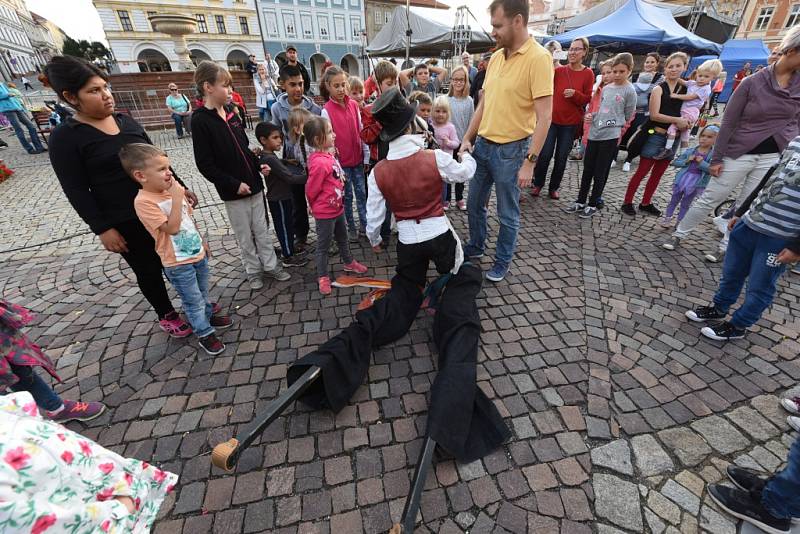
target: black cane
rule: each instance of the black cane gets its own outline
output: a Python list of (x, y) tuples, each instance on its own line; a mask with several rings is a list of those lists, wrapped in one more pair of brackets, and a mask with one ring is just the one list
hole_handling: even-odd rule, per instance
[(401, 518), (400, 523), (393, 526), (388, 534), (413, 534), (417, 515), (419, 511), (420, 503), (428, 472), (430, 469), (436, 443), (432, 438), (426, 437), (420, 453), (413, 477), (411, 489), (407, 498)]
[(229, 472), (233, 470), (241, 455), (285, 409), (306, 391), (321, 375), (321, 368), (312, 365), (306, 372), (283, 393), (269, 404), (264, 412), (259, 415), (233, 438), (214, 447), (211, 456), (211, 460), (214, 465)]

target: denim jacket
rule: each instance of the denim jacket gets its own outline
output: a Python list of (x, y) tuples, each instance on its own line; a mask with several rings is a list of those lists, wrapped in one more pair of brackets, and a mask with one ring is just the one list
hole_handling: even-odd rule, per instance
[[(674, 183), (679, 183), (683, 176), (687, 172), (693, 158), (698, 151), (698, 147), (694, 147), (685, 150), (670, 163), (676, 167), (682, 169), (676, 174)], [(702, 173), (701, 177), (695, 185), (696, 189), (706, 188), (711, 176), (709, 173), (710, 163), (713, 156), (713, 147), (705, 156), (704, 160), (698, 165)]]

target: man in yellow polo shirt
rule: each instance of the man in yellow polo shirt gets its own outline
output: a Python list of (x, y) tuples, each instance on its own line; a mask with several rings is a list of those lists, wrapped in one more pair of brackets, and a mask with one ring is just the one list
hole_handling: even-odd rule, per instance
[[(552, 56), (528, 35), (527, 26), (529, 11), (528, 0), (494, 0), (490, 6), (492, 33), (498, 48), (489, 61), (484, 84), (484, 94), (470, 124), (461, 147), (461, 152), (471, 151), (477, 163), (477, 169), (470, 186), (468, 198), (469, 243), (465, 248), (465, 255), (477, 259), (483, 255), (487, 229), (487, 203), (493, 183), (496, 189), (498, 217), (500, 222), (494, 265), (485, 277), (492, 282), (501, 281), (507, 273), (514, 255), (520, 218), (519, 201), (520, 189), (530, 186), (537, 156), (545, 141), (551, 120), (553, 84)], [(473, 148), (472, 141), (478, 135)]]

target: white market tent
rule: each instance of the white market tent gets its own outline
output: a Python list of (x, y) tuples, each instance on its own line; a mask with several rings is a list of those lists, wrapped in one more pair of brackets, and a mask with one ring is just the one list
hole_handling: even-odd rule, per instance
[[(390, 57), (400, 57), (405, 55), (407, 42), (406, 30), (410, 27), (411, 35), (410, 56), (415, 57), (436, 57), (444, 50), (453, 50), (452, 37), (453, 29), (441, 23), (433, 21), (417, 14), (412, 9), (407, 16), (406, 7), (399, 6), (394, 9), (390, 22), (381, 29), (366, 48), (367, 53), (373, 56)], [(487, 51), (493, 47), (495, 43), (489, 35), (479, 28), (473, 28), (468, 49), (470, 53), (478, 53)]]

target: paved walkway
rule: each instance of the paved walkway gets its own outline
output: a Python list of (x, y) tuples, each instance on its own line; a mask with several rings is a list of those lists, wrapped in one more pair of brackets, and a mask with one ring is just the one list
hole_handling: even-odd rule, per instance
[[(618, 209), (626, 178), (614, 169), (606, 193), (609, 209), (588, 222), (561, 213), (562, 202), (526, 198), (516, 262), (504, 283), (486, 285), (478, 301), (483, 329), (478, 371), (479, 383), (505, 416), (515, 435), (504, 448), (467, 466), (444, 461), (433, 470), (423, 496), (419, 532), (692, 532), (735, 533), (737, 527), (709, 502), (703, 484), (721, 479), (728, 461), (772, 471), (784, 460), (792, 439), (777, 400), (800, 380), (800, 276), (784, 276), (774, 304), (746, 339), (724, 345), (698, 338), (698, 327), (684, 319), (683, 311), (711, 299), (721, 267), (704, 263), (701, 255), (716, 246), (710, 223), (672, 254), (657, 248), (667, 234), (652, 217), (623, 218)], [(318, 295), (311, 265), (293, 271), (293, 280), (250, 292), (239, 263), (236, 245), (216, 196), (194, 167), (190, 143), (166, 132), (153, 138), (167, 149), (178, 172), (191, 183), (205, 207), (195, 213), (215, 252), (211, 294), (234, 313), (237, 325), (223, 335), (228, 351), (213, 359), (198, 351), (195, 341), (171, 340), (155, 326), (155, 318), (119, 257), (104, 251), (67, 204), (45, 156), (26, 156), (13, 138), (1, 155), (18, 171), (0, 190), (0, 295), (35, 309), (40, 318), (29, 334), (49, 350), (65, 382), (57, 387), (66, 397), (105, 401), (111, 409), (100, 420), (73, 427), (107, 447), (180, 474), (180, 484), (162, 508), (155, 533), (244, 532), (385, 532), (400, 515), (424, 430), (428, 391), (436, 370), (429, 318), (422, 313), (406, 337), (376, 352), (368, 379), (342, 413), (312, 412), (297, 404), (244, 454), (233, 476), (210, 467), (209, 448), (230, 437), (285, 386), (286, 366), (350, 323), (362, 290), (339, 289), (328, 299)], [(374, 276), (390, 277), (395, 253), (375, 257), (364, 242), (353, 249)], [(579, 165), (570, 162), (563, 192), (565, 201), (575, 195)], [(450, 212), (455, 228), (466, 236), (466, 215)], [(672, 174), (665, 177), (658, 200), (664, 206)], [(497, 219), (492, 216), (490, 239), (496, 238)]]

